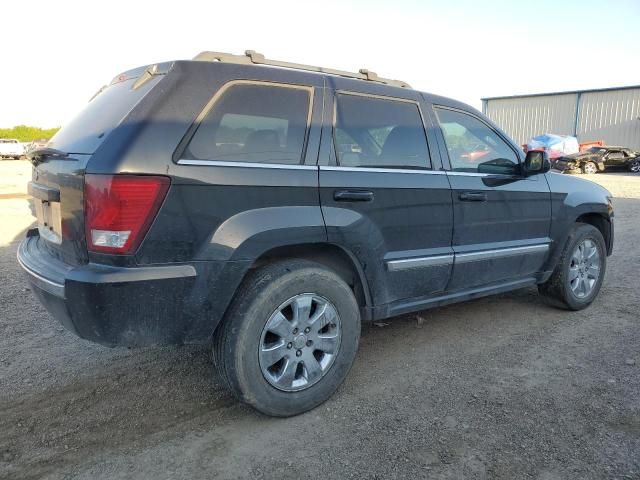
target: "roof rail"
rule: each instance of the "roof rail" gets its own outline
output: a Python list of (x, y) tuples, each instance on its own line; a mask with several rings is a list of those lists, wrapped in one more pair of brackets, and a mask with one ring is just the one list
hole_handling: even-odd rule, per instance
[(374, 72), (365, 69), (361, 69), (356, 73), (314, 66), (281, 61), (276, 60), (266, 59), (264, 55), (251, 50), (246, 50), (244, 55), (237, 55), (228, 53), (207, 51), (202, 52), (192, 59), (196, 61), (220, 62), (250, 65), (266, 65), (316, 72), (358, 79), (406, 88), (411, 88), (409, 84), (403, 81), (388, 79), (380, 77)]

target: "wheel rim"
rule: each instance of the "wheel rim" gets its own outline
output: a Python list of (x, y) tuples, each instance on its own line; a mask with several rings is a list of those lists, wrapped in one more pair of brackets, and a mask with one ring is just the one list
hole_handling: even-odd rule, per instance
[(578, 298), (584, 298), (589, 296), (593, 291), (600, 275), (601, 265), (600, 253), (594, 241), (590, 239), (586, 239), (577, 245), (572, 255), (568, 276), (571, 289), (574, 295)]
[(640, 172), (640, 161), (636, 161), (638, 162), (635, 162), (631, 165), (630, 170), (635, 173), (636, 173)]
[(585, 173), (590, 174), (596, 173), (597, 169), (594, 163), (588, 163), (586, 165), (585, 163), (584, 169)]
[(264, 378), (277, 389), (285, 391), (299, 391), (310, 387), (319, 381), (329, 370), (333, 364), (339, 350), (342, 332), (340, 318), (334, 304), (321, 296), (309, 293), (304, 293), (292, 297), (279, 306), (270, 317), (262, 332), (259, 350), (259, 363)]

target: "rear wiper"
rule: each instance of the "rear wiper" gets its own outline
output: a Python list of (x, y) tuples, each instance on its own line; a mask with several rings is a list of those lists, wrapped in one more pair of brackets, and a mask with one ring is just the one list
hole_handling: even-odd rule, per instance
[(30, 151), (25, 155), (31, 162), (35, 166), (39, 165), (46, 157), (51, 157), (59, 159), (67, 159), (69, 154), (60, 150), (53, 148), (45, 147), (37, 148)]

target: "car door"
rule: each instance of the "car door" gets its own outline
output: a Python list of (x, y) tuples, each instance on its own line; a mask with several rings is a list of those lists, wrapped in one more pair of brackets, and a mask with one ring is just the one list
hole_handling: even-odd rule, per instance
[(611, 166), (616, 167), (624, 165), (626, 161), (626, 157), (623, 151), (619, 150), (609, 150), (604, 156), (604, 162), (606, 166)]
[(432, 154), (436, 142), (432, 132), (427, 133), (418, 96), (415, 92), (395, 90), (392, 97), (381, 85), (368, 87), (364, 83), (337, 79), (326, 96), (331, 102), (325, 110), (332, 113), (325, 118), (320, 155), (319, 179), (321, 204), (329, 241), (341, 246), (357, 259), (366, 276), (374, 305), (391, 304), (409, 298), (429, 296), (443, 291), (449, 279), (453, 258), (450, 242), (453, 224), (450, 188), (445, 173), (439, 169), (438, 156)]
[(435, 106), (433, 110), (440, 127), (438, 134), (443, 146), (441, 150), (448, 165), (448, 176), (452, 189), (454, 220), (452, 247), (455, 253), (455, 261), (451, 279), (447, 287), (449, 291), (465, 290), (498, 283), (530, 279), (541, 269), (549, 251), (551, 208), (550, 190), (545, 175), (521, 176), (522, 155), (514, 145), (479, 115), (469, 111), (445, 106)]

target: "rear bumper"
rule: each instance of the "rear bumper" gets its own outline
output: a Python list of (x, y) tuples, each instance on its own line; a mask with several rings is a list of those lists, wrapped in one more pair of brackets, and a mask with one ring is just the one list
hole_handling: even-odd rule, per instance
[(39, 247), (40, 237), (35, 233), (27, 237), (19, 247), (17, 256), (35, 295), (53, 316), (68, 329), (80, 337), (109, 346), (118, 345), (136, 346), (141, 345), (182, 343), (193, 325), (194, 317), (185, 303), (193, 298), (193, 288), (197, 279), (196, 269), (191, 265), (150, 266), (127, 268), (90, 264), (74, 267), (66, 264), (50, 255), (45, 249)]

